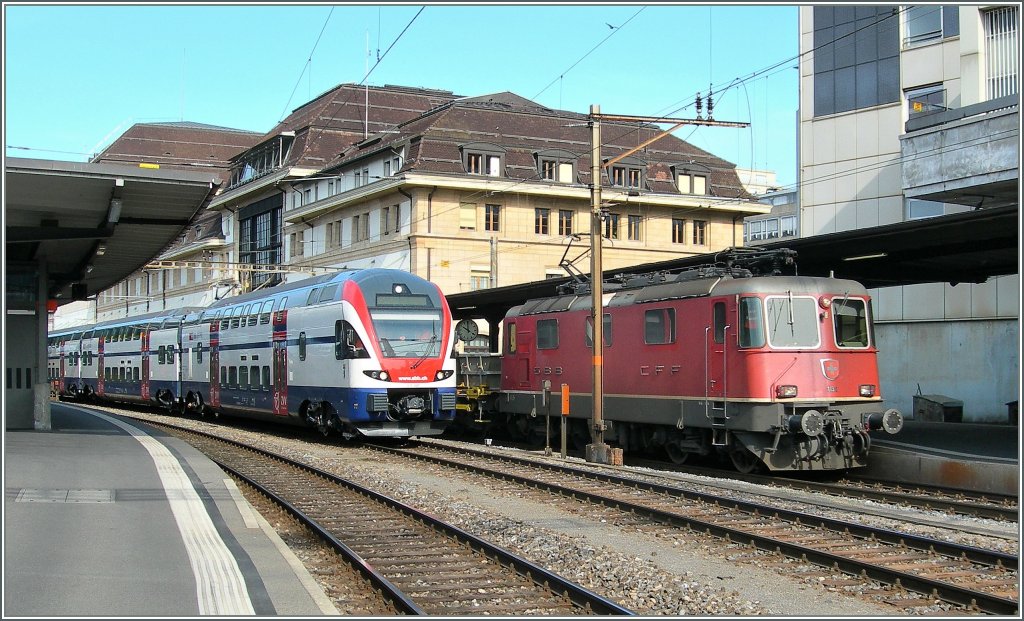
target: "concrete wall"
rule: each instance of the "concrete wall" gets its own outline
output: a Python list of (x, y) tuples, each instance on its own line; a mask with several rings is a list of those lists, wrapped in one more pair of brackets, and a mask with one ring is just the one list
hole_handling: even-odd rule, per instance
[(917, 393), (919, 383), (922, 394), (940, 394), (963, 401), (963, 422), (1007, 422), (1007, 402), (1018, 399), (1020, 335), (1017, 319), (993, 320), (876, 323), (876, 334), (879, 345), (879, 364), (882, 395), (887, 404), (900, 410), (905, 415), (913, 415), (913, 396)]
[(34, 405), (34, 384), (45, 380), (45, 368), (41, 378), (36, 355), (38, 349), (36, 341), (39, 330), (44, 328), (37, 325), (36, 315), (7, 314), (6, 319), (4, 349), (5, 347), (5, 366), (4, 415), (5, 429), (33, 429), (34, 425), (33, 409)]

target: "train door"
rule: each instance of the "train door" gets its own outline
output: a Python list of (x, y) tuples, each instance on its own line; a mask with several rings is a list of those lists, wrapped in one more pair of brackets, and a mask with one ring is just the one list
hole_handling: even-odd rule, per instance
[(210, 353), (209, 392), (210, 404), (212, 408), (220, 408), (220, 384), (219, 361), (219, 331), (220, 321), (216, 316), (210, 323), (210, 338), (209, 342), (210, 346), (209, 354)]
[(720, 299), (712, 302), (710, 324), (706, 330), (706, 348), (705, 363), (707, 383), (706, 388), (706, 412), (713, 424), (722, 423), (728, 419), (728, 373), (730, 349), (729, 344), (734, 340), (735, 327), (730, 319), (735, 317), (735, 299)]
[(532, 331), (520, 329), (522, 327), (517, 323), (509, 323), (507, 327), (508, 335), (508, 350), (510, 363), (509, 372), (515, 388), (530, 388), (532, 375), (531, 370), (531, 355), (533, 336)]
[(65, 358), (63, 342), (58, 343), (59, 361), (59, 370), (60, 374), (59, 379), (59, 391), (66, 391), (67, 388)]
[(149, 345), (149, 329), (143, 329), (141, 333), (141, 395), (142, 399), (147, 401), (151, 399), (150, 388), (150, 368)]
[(273, 350), (273, 388), (273, 414), (280, 416), (288, 416), (287, 389), (287, 375), (288, 371), (287, 350), (287, 309), (273, 313), (273, 332), (272, 336)]
[(100, 335), (97, 341), (97, 395), (101, 396), (105, 394), (105, 364), (104, 360), (105, 342), (105, 335)]

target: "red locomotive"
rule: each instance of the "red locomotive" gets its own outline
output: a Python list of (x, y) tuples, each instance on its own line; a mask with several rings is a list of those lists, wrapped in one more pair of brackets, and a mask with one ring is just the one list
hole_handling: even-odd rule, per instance
[[(870, 299), (864, 286), (850, 280), (781, 274), (779, 266), (793, 263), (792, 251), (734, 253), (728, 262), (677, 273), (657, 273), (606, 284), (603, 304), (605, 441), (629, 451), (663, 450), (679, 464), (694, 454), (728, 456), (737, 470), (836, 470), (866, 465), (871, 429), (897, 433), (904, 423), (897, 409), (885, 409), (880, 395)], [(500, 391), (490, 404), (520, 430), (545, 426), (541, 405), (545, 379), (556, 393), (564, 383), (570, 391), (570, 429), (578, 445), (590, 440), (588, 424), (592, 408), (592, 297), (587, 285), (581, 281), (557, 297), (529, 301), (508, 311), (504, 320)], [(771, 275), (755, 275), (754, 267), (772, 265)]]

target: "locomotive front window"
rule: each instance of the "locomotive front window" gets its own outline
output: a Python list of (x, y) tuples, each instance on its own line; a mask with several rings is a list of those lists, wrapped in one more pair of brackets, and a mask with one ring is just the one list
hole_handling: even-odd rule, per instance
[(863, 348), (869, 345), (867, 306), (863, 299), (838, 298), (833, 300), (832, 309), (836, 343), (837, 347), (850, 348)]
[(760, 298), (750, 297), (740, 298), (739, 309), (739, 346), (745, 348), (756, 348), (763, 347), (765, 343), (765, 337), (762, 316), (762, 307)]
[(820, 342), (816, 301), (810, 297), (797, 297), (790, 294), (784, 297), (770, 297), (766, 299), (768, 326), (768, 339), (771, 346), (777, 348), (817, 348)]
[(442, 315), (438, 312), (410, 311), (405, 312), (399, 309), (390, 309), (385, 312), (371, 312), (371, 320), (378, 339), (381, 351), (386, 358), (396, 358), (440, 356), (443, 325)]

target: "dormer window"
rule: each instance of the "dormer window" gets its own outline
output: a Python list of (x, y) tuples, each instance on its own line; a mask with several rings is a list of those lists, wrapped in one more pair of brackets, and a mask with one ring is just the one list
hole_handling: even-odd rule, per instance
[(646, 165), (644, 161), (631, 157), (627, 157), (613, 164), (608, 170), (609, 183), (613, 187), (640, 188), (644, 182), (644, 172)]
[(556, 150), (546, 150), (534, 153), (537, 163), (539, 176), (542, 180), (563, 183), (573, 183), (575, 179), (575, 167), (576, 155), (568, 151)]
[(478, 142), (462, 145), (460, 148), (465, 169), (468, 174), (501, 177), (503, 168), (505, 152), (503, 148), (495, 144)]
[(705, 166), (697, 164), (690, 164), (688, 165), (672, 166), (678, 189), (681, 194), (686, 194), (703, 196), (708, 195), (708, 178), (711, 170)]

